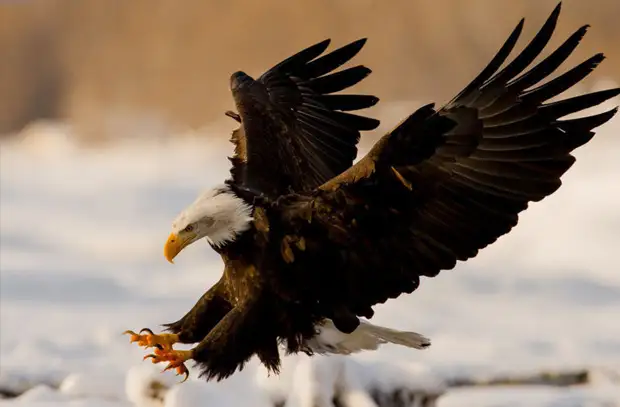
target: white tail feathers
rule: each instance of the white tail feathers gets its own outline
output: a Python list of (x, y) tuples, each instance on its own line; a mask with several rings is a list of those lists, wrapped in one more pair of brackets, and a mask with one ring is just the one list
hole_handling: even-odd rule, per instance
[(309, 349), (316, 353), (321, 354), (329, 353), (336, 354), (349, 354), (358, 352), (364, 350), (376, 350), (381, 344), (390, 343), (400, 345), (416, 349), (423, 349), (430, 346), (430, 340), (422, 335), (414, 332), (405, 332), (375, 325), (369, 322), (360, 320), (360, 324), (356, 330), (350, 334), (345, 334), (338, 330), (330, 319), (325, 319), (320, 326), (317, 326), (318, 334), (306, 343)]

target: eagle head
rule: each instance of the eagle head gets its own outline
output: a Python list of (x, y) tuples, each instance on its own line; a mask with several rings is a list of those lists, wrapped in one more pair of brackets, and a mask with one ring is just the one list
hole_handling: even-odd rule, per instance
[(205, 191), (190, 205), (179, 214), (172, 223), (172, 230), (164, 248), (164, 254), (167, 260), (172, 263), (174, 258), (188, 245), (205, 237), (213, 246), (218, 247), (235, 240), (238, 235), (248, 229), (252, 220), (252, 207), (234, 193), (226, 184)]

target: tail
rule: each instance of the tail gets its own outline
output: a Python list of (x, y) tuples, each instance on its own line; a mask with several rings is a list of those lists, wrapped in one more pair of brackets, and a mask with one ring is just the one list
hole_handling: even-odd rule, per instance
[(360, 324), (357, 329), (350, 334), (345, 334), (338, 330), (330, 319), (325, 319), (320, 326), (317, 326), (318, 334), (306, 343), (309, 349), (314, 353), (323, 354), (329, 353), (334, 354), (349, 354), (359, 352), (363, 350), (376, 350), (381, 344), (390, 343), (416, 349), (423, 349), (430, 346), (430, 340), (422, 335), (414, 332), (405, 332), (375, 325), (366, 321), (360, 320)]

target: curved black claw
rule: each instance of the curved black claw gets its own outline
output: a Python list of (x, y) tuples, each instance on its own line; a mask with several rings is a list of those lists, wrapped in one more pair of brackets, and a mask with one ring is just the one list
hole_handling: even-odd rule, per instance
[(179, 383), (184, 383), (189, 377), (189, 372), (187, 368), (184, 363), (180, 363), (172, 361), (165, 369), (162, 370), (162, 374), (163, 373), (169, 370), (173, 369), (176, 371), (176, 375), (178, 376), (182, 374), (186, 377)]
[(149, 334), (154, 336), (155, 335), (154, 333), (151, 329), (147, 328), (142, 328), (139, 332), (141, 335), (143, 332), (147, 332)]

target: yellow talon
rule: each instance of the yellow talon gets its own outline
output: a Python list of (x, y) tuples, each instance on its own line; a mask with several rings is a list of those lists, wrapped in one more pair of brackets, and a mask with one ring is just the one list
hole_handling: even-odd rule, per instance
[(142, 359), (146, 360), (148, 358), (152, 359), (152, 363), (169, 362), (169, 364), (164, 368), (162, 372), (172, 369), (175, 369), (177, 375), (185, 375), (183, 382), (187, 380), (189, 376), (189, 371), (184, 363), (188, 360), (192, 358), (192, 351), (178, 350), (167, 351), (159, 348), (154, 351), (154, 354), (147, 355)]
[(144, 335), (140, 335), (131, 330), (126, 330), (128, 331), (123, 332), (123, 334), (129, 334), (130, 336), (130, 343), (132, 343), (137, 342), (139, 346), (144, 346), (147, 344), (146, 343), (142, 337)]
[[(154, 334), (149, 328), (143, 328), (139, 333), (129, 330), (126, 331), (122, 334), (130, 334), (130, 343), (137, 342), (138, 346), (142, 346), (146, 348), (151, 347), (160, 347), (166, 350), (173, 350), (172, 346), (179, 341), (179, 336), (176, 334), (170, 334), (166, 333), (160, 334)], [(143, 334), (144, 331), (147, 334)]]

